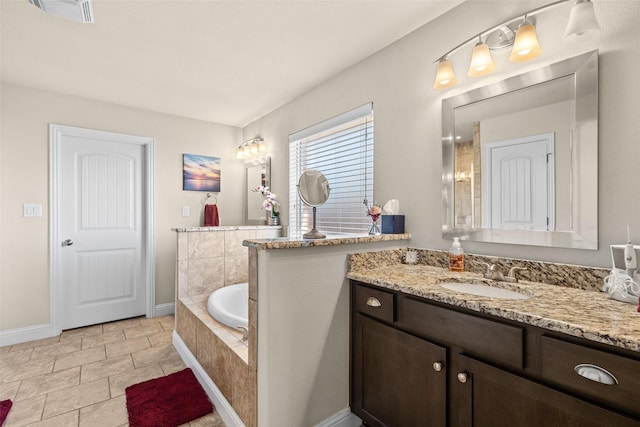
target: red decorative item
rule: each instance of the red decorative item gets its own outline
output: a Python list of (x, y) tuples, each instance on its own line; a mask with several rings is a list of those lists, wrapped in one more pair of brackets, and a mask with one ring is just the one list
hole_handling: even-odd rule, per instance
[(130, 386), (125, 389), (128, 414), (130, 427), (173, 427), (184, 424), (208, 414), (215, 409), (189, 367), (181, 371), (162, 377), (154, 379)]
[(12, 401), (7, 399), (7, 400), (0, 401), (0, 426), (2, 426), (8, 415), (10, 409), (11, 409), (12, 405)]

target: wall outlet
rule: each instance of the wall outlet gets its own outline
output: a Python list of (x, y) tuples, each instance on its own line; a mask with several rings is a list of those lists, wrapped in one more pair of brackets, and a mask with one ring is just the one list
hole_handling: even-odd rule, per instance
[(418, 251), (408, 250), (405, 255), (405, 263), (408, 264), (416, 264), (418, 261)]
[(182, 209), (182, 216), (185, 217), (189, 217), (190, 215), (190, 207), (188, 206), (183, 206)]
[(42, 217), (42, 205), (38, 204), (23, 204), (23, 217)]

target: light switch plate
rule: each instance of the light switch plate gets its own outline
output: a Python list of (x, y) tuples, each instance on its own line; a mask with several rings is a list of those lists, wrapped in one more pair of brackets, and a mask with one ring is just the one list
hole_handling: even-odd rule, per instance
[(42, 217), (42, 205), (38, 204), (23, 204), (23, 217)]
[(190, 215), (190, 207), (188, 206), (183, 206), (182, 209), (182, 216), (185, 217), (189, 217)]

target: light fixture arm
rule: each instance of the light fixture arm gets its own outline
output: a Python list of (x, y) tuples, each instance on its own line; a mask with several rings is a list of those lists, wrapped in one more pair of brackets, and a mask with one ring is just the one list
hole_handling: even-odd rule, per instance
[(505, 25), (519, 20), (524, 18), (525, 21), (532, 15), (538, 14), (542, 12), (568, 2), (574, 2), (577, 0), (561, 0), (536, 8), (524, 13), (521, 13), (499, 24), (489, 28), (471, 37), (450, 50), (433, 62), (437, 63), (443, 60), (446, 60), (448, 56), (454, 53), (469, 43), (500, 28)]

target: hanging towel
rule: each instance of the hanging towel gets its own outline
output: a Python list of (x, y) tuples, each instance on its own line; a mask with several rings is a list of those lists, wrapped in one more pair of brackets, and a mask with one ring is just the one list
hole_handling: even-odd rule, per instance
[(204, 211), (204, 227), (215, 226), (219, 226), (219, 218), (218, 209), (216, 204), (206, 204)]

